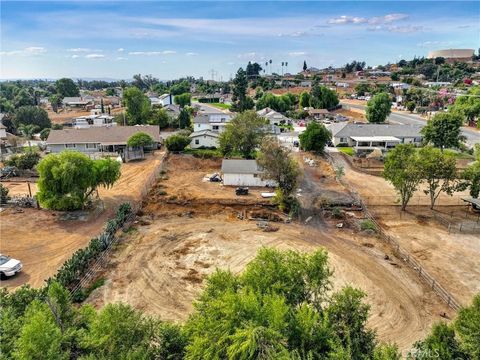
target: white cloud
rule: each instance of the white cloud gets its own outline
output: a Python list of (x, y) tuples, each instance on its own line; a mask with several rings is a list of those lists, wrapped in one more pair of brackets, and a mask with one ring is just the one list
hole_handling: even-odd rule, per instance
[(97, 54), (94, 53), (90, 54), (85, 55), (85, 58), (90, 59), (98, 59), (105, 58), (105, 55), (101, 54)]
[(367, 23), (372, 25), (389, 24), (398, 21), (406, 19), (409, 17), (407, 14), (397, 13), (393, 13), (391, 14), (387, 14), (383, 16), (379, 16), (370, 18), (361, 17), (349, 16), (344, 15), (336, 18), (332, 18), (328, 20), (329, 24), (337, 25), (354, 24), (363, 24)]
[(196, 56), (199, 54), (195, 52), (188, 52), (187, 51), (186, 56)]
[(43, 47), (27, 47), (22, 50), (4, 51), (0, 52), (0, 55), (9, 56), (13, 56), (17, 55), (24, 56), (33, 56), (40, 55), (48, 51)]
[(129, 60), (127, 58), (123, 57), (117, 57), (116, 60), (118, 61)]
[(73, 59), (75, 59), (80, 57), (80, 55), (75, 54), (70, 57)]
[(458, 42), (452, 41), (423, 41), (425, 42), (418, 43), (417, 46), (422, 48), (426, 48), (441, 47), (451, 46), (457, 43)]
[(101, 51), (99, 50), (95, 50), (87, 48), (71, 48), (66, 50), (68, 51), (66, 52), (77, 52), (75, 53), (82, 52), (86, 52)]
[(296, 31), (292, 33), (281, 33), (277, 35), (280, 37), (300, 37), (308, 35), (306, 31)]
[(176, 51), (168, 50), (164, 50), (166, 51), (136, 51), (127, 53), (130, 55), (139, 56), (152, 56), (165, 55), (176, 54)]
[(124, 52), (124, 48), (119, 48), (118, 47), (117, 52)]
[(303, 51), (292, 51), (294, 52), (289, 52), (288, 55), (294, 57), (307, 55), (307, 53)]
[(425, 28), (422, 26), (418, 26), (410, 25), (402, 26), (392, 25), (388, 26), (378, 25), (376, 26), (367, 28), (367, 30), (372, 31), (384, 31), (398, 33), (413, 33), (418, 32), (423, 30)]

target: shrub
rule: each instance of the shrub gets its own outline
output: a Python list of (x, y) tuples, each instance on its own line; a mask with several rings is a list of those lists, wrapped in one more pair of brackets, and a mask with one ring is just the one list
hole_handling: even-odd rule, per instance
[(130, 137), (127, 141), (127, 145), (130, 147), (147, 147), (153, 145), (154, 141), (152, 137), (148, 134), (143, 132), (138, 132)]
[(376, 225), (373, 221), (369, 219), (366, 219), (360, 222), (360, 229), (363, 231), (367, 230), (371, 230), (375, 232), (378, 230)]
[(40, 155), (36, 152), (32, 151), (28, 151), (25, 153), (17, 155), (13, 155), (10, 159), (6, 161), (6, 165), (9, 166), (13, 166), (23, 170), (30, 169), (31, 169), (37, 165), (40, 159)]
[(9, 190), (9, 189), (2, 184), (0, 184), (0, 204), (6, 204), (10, 197), (8, 196)]
[(166, 148), (170, 151), (182, 151), (189, 145), (191, 140), (188, 136), (180, 135), (172, 135), (165, 140), (165, 144)]

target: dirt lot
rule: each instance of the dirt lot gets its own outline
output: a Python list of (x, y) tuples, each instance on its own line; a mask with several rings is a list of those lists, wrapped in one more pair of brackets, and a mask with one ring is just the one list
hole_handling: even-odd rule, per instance
[[(428, 207), (430, 201), (421, 191), (417, 192), (407, 209), (411, 208), (415, 215), (407, 214), (400, 216), (399, 208), (394, 206), (397, 197), (392, 186), (380, 177), (355, 171), (345, 162), (345, 179), (359, 194), (378, 217), (379, 221), (384, 225), (389, 235), (395, 237), (403, 248), (413, 254), (423, 267), (432, 275), (463, 304), (468, 304), (474, 294), (480, 292), (480, 249), (479, 234), (449, 233), (445, 226), (434, 220), (427, 220), (432, 214)], [(449, 220), (454, 224), (460, 221), (465, 221), (465, 207), (453, 206), (463, 204), (461, 197), (467, 193), (461, 193), (451, 197), (443, 194), (439, 197), (437, 214), (449, 219), (448, 213), (454, 210), (461, 213)], [(473, 217), (472, 213), (469, 217)]]
[[(117, 206), (121, 203), (127, 201), (139, 201), (145, 190), (145, 183), (152, 175), (160, 163), (163, 153), (159, 153), (142, 161), (123, 164), (121, 179), (110, 189), (99, 189), (100, 196), (104, 203), (104, 209), (98, 209), (91, 212), (79, 213), (79, 220), (62, 220), (62, 213), (47, 210), (23, 209), (18, 212), (14, 209), (7, 209), (0, 213), (1, 253), (9, 255), (22, 261), (24, 266), (22, 273), (3, 281), (1, 285), (11, 289), (26, 283), (38, 287), (42, 285), (44, 280), (54, 274), (64, 261), (70, 257), (73, 252), (87, 244), (91, 238), (100, 232), (106, 220), (113, 215)], [(14, 194), (26, 192), (26, 183), (4, 183)]]
[[(192, 302), (202, 289), (202, 280), (217, 267), (230, 269), (239, 273), (262, 245), (307, 251), (323, 246), (329, 251), (331, 265), (335, 272), (335, 288), (349, 284), (366, 290), (372, 309), (369, 325), (378, 331), (381, 340), (397, 342), (402, 349), (406, 349), (427, 333), (432, 323), (440, 319), (439, 314), (445, 311), (451, 315), (449, 311), (430, 290), (420, 283), (415, 274), (392, 257), (389, 261), (383, 259), (386, 253), (391, 255), (388, 248), (375, 237), (359, 233), (349, 227), (337, 229), (332, 222), (318, 219), (321, 227), (310, 221), (308, 226), (297, 223), (273, 223), (279, 229), (275, 232), (263, 232), (257, 228), (255, 221), (239, 220), (238, 215), (254, 212), (275, 213), (255, 205), (255, 198), (249, 205), (229, 205), (228, 200), (232, 198), (232, 192), (214, 184), (198, 182), (205, 173), (215, 168), (216, 162), (184, 159), (178, 155), (169, 159), (167, 177), (150, 194), (138, 222), (132, 230), (125, 234), (109, 267), (103, 275), (107, 280), (105, 285), (93, 292), (88, 301), (96, 306), (118, 301), (127, 302), (152, 314), (158, 314), (164, 319), (176, 321), (185, 320), (192, 309)], [(305, 179), (323, 179), (319, 182), (330, 192), (339, 192), (342, 188), (332, 180), (333, 170), (323, 163), (317, 168), (309, 168)], [(302, 180), (302, 198), (318, 198), (314, 189)], [(176, 191), (174, 185), (181, 187)], [(325, 169), (324, 175), (320, 169)]]

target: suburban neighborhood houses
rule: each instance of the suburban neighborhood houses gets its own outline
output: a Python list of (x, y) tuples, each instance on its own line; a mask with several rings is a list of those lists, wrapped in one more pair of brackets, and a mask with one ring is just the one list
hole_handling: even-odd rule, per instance
[(162, 2), (128, 1), (116, 2), (2, 2), (0, 101), (0, 359), (50, 360), (71, 359), (163, 359), (180, 360), (229, 359), (469, 360), (480, 359), (480, 52), (478, 44), (480, 8), (475, 2), (356, 2), (258, 1)]

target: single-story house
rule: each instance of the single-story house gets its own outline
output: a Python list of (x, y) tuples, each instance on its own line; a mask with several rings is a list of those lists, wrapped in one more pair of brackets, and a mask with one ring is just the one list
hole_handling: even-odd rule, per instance
[(421, 132), (423, 125), (379, 124), (334, 123), (328, 126), (332, 134), (332, 141), (335, 146), (341, 145), (346, 146), (353, 147), (357, 150), (371, 150), (375, 148), (379, 148), (385, 150), (391, 148), (400, 143), (411, 143), (419, 146), (424, 138)]
[(257, 111), (257, 115), (261, 116), (269, 121), (269, 124), (278, 126), (281, 125), (287, 125), (292, 124), (292, 120), (291, 119), (276, 111), (268, 107), (261, 110)]
[(150, 125), (138, 125), (136, 126), (105, 126), (84, 128), (78, 129), (70, 128), (59, 130), (51, 130), (46, 141), (47, 147), (51, 152), (56, 153), (66, 150), (75, 150), (85, 153), (108, 152), (121, 152), (126, 148), (128, 139), (133, 135), (139, 132), (143, 132), (149, 134), (154, 140), (153, 148), (158, 148), (162, 141), (160, 134), (159, 127)]
[(221, 171), (224, 185), (235, 186), (251, 186), (256, 187), (275, 186), (275, 182), (271, 180), (266, 180), (262, 179), (263, 171), (255, 160), (231, 159), (224, 159), (222, 162), (222, 166)]
[(310, 117), (316, 120), (320, 120), (325, 118), (328, 114), (329, 116), (329, 111), (326, 109), (311, 109), (307, 111)]
[(93, 101), (89, 100), (90, 99), (85, 99), (82, 97), (67, 97), (63, 98), (62, 103), (64, 106), (80, 108), (84, 108), (88, 106), (93, 104)]
[(219, 133), (209, 130), (202, 130), (200, 131), (194, 132), (190, 134), (191, 141), (190, 146), (192, 148), (199, 148), (206, 147), (204, 148), (214, 147), (218, 147), (219, 143), (218, 144)]
[(88, 128), (92, 126), (117, 126), (116, 122), (114, 121), (114, 117), (106, 114), (102, 115), (97, 115), (92, 114), (92, 115), (81, 116), (74, 119), (73, 123), (73, 127), (78, 129), (81, 128)]

